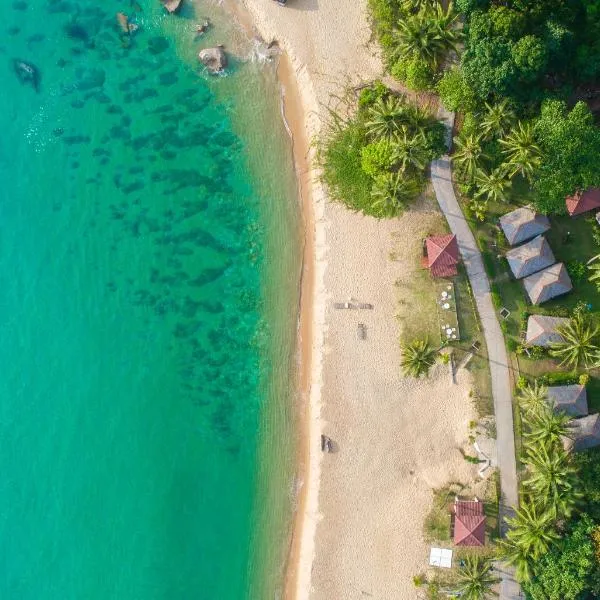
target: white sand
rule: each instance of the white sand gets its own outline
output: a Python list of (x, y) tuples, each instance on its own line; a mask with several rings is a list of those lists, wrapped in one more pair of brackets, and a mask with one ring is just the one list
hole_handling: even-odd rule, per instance
[[(328, 203), (314, 173), (309, 178), (313, 215), (307, 214), (308, 236), (314, 224), (314, 257), (311, 349), (310, 392), (307, 429), (310, 435), (308, 469), (304, 476), (304, 495), (289, 573), (294, 588), (285, 595), (299, 599), (332, 600), (363, 597), (409, 599), (417, 597), (411, 576), (425, 570), (428, 550), (422, 539), (423, 519), (431, 504), (431, 490), (450, 481), (470, 481), (475, 469), (463, 460), (457, 449), (467, 439), (467, 423), (474, 417), (467, 396), (470, 386), (463, 375), (455, 386), (450, 384), (447, 366), (438, 365), (428, 381), (401, 378), (396, 281), (409, 282), (422, 235), (434, 207), (423, 206), (394, 221), (379, 221), (348, 212), (341, 206)], [(304, 114), (299, 121), (288, 115), (296, 138), (312, 139), (318, 134), (332, 96), (340, 95), (348, 85), (376, 78), (382, 70), (375, 46), (368, 44), (371, 34), (366, 12), (366, 0), (290, 0), (284, 9), (271, 0), (244, 0), (262, 37), (279, 41), (289, 55), (297, 79)], [(332, 301), (347, 301), (350, 296), (375, 305), (374, 311), (333, 311)], [(320, 432), (330, 435), (339, 446), (338, 453), (323, 455), (320, 450)], [(357, 322), (367, 325), (367, 340), (358, 340)], [(393, 251), (401, 256), (392, 262), (390, 256)], [(295, 156), (299, 165), (304, 157)]]

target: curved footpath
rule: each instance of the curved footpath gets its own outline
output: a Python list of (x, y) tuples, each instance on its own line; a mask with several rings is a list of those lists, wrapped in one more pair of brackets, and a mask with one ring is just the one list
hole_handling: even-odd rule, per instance
[[(500, 474), (501, 496), (499, 511), (500, 522), (504, 525), (504, 517), (518, 506), (518, 488), (516, 468), (511, 388), (507, 355), (503, 336), (491, 298), (490, 287), (481, 256), (474, 237), (454, 194), (451, 173), (451, 162), (448, 154), (431, 163), (431, 177), (438, 203), (448, 222), (451, 230), (456, 236), (460, 250), (467, 272), (479, 314), (487, 347), (493, 394), (497, 436), (497, 461)], [(501, 600), (510, 600), (522, 598), (518, 584), (514, 581), (513, 570), (499, 567), (499, 572), (502, 577), (500, 595)], [(450, 146), (454, 115), (442, 108), (439, 112), (439, 116), (446, 126), (448, 148)]]

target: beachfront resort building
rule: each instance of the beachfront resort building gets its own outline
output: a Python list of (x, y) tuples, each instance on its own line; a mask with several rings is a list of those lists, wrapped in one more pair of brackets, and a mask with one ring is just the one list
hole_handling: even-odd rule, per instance
[(456, 236), (452, 234), (437, 236), (431, 236), (426, 238), (424, 244), (423, 266), (429, 269), (432, 276), (437, 277), (451, 277), (457, 275), (457, 265), (459, 261), (459, 251)]
[(530, 241), (512, 249), (506, 253), (506, 258), (515, 278), (519, 279), (533, 274), (555, 263), (555, 257), (546, 239), (540, 235)]
[(566, 385), (562, 386), (552, 386), (548, 387), (547, 392), (548, 401), (555, 411), (559, 412), (563, 412), (573, 417), (580, 417), (588, 415), (588, 408), (586, 388), (585, 385)]
[(592, 210), (600, 208), (600, 188), (589, 188), (584, 191), (578, 190), (573, 195), (566, 198), (566, 208), (568, 213), (572, 217), (585, 213)]
[(459, 546), (476, 547), (480, 547), (485, 545), (485, 518), (483, 502), (477, 499), (473, 500), (460, 500), (456, 497), (452, 510), (452, 515), (453, 537), (455, 545)]
[(561, 343), (565, 341), (558, 331), (559, 328), (569, 323), (569, 318), (547, 316), (543, 315), (530, 315), (527, 323), (526, 340), (526, 344), (534, 346), (548, 347), (556, 343)]
[(572, 288), (572, 284), (564, 263), (557, 263), (523, 279), (523, 284), (532, 304), (540, 304), (558, 296), (568, 293)]
[(512, 211), (500, 217), (500, 225), (510, 245), (515, 245), (520, 244), (545, 232), (550, 229), (550, 223), (547, 217), (535, 212), (531, 207), (523, 207)]

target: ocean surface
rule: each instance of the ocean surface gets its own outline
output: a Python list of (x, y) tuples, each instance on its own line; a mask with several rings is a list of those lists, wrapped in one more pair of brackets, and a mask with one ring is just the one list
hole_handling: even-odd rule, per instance
[[(295, 398), (293, 388), (300, 257), (298, 204), (289, 143), (281, 120), (274, 68), (256, 59), (256, 52), (213, 6), (185, 6), (179, 15), (169, 17), (157, 0), (101, 2), (65, 0), (9, 0), (0, 6), (0, 596), (4, 600), (241, 600), (278, 598), (289, 532), (293, 483)], [(235, 61), (226, 77), (210, 78), (197, 64), (198, 49), (234, 36), (244, 59)], [(39, 82), (20, 81), (13, 61), (24, 60), (38, 68)], [(140, 27), (131, 37), (120, 33), (114, 13), (126, 12)], [(211, 14), (215, 26), (205, 39), (194, 39), (194, 23), (205, 14)]]

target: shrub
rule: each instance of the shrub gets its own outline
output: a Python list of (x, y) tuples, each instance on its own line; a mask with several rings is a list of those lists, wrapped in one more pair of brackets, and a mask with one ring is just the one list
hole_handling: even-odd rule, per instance
[(522, 355), (527, 355), (530, 359), (534, 360), (538, 360), (547, 357), (547, 352), (543, 347), (537, 346), (531, 346), (519, 345), (517, 350), (517, 354)]
[(551, 316), (564, 317), (569, 317), (571, 316), (571, 312), (568, 307), (562, 306), (558, 306), (554, 307), (548, 311)]
[[(491, 292), (491, 297), (493, 304), (496, 309), (500, 309), (502, 306), (502, 300), (500, 295), (494, 288)], [(506, 323), (502, 321), (501, 325)]]
[(579, 385), (581, 385), (585, 386), (589, 383), (590, 377), (590, 375), (586, 373), (580, 375), (578, 381)]
[(586, 265), (579, 261), (569, 261), (566, 265), (568, 273), (574, 283), (579, 283), (585, 278), (587, 271)]
[(426, 576), (421, 573), (414, 576), (413, 577), (413, 583), (416, 587), (420, 587), (426, 583)]
[(518, 379), (516, 384), (518, 389), (521, 390), (527, 387), (528, 385), (528, 381), (525, 377), (521, 375)]
[(389, 94), (389, 90), (381, 81), (377, 80), (372, 84), (361, 90), (359, 97), (358, 104), (361, 109), (367, 108), (375, 103), (378, 99), (387, 97)]
[(552, 385), (570, 385), (578, 383), (578, 378), (576, 373), (572, 372), (554, 372), (546, 374), (539, 377), (537, 380), (541, 385), (551, 386)]
[[(484, 263), (485, 269), (488, 274), (489, 278), (494, 278), (496, 275), (496, 264), (491, 253), (485, 249), (482, 253), (482, 258)], [(495, 303), (496, 308), (501, 308), (501, 302), (497, 307)]]
[(436, 89), (446, 109), (455, 112), (469, 112), (475, 109), (476, 103), (475, 95), (472, 90), (465, 81), (462, 71), (458, 67), (455, 67), (445, 72), (436, 87)]
[(361, 150), (361, 166), (363, 171), (372, 178), (374, 178), (383, 173), (391, 170), (394, 163), (394, 144), (387, 139), (382, 139), (365, 145)]
[(392, 66), (391, 71), (392, 76), (402, 81), (410, 88), (417, 91), (424, 91), (432, 88), (434, 81), (434, 72), (430, 65), (425, 61), (417, 57), (403, 58), (399, 60)]
[(506, 341), (507, 348), (509, 352), (517, 352), (518, 354), (519, 346), (518, 344), (514, 338), (508, 338)]

